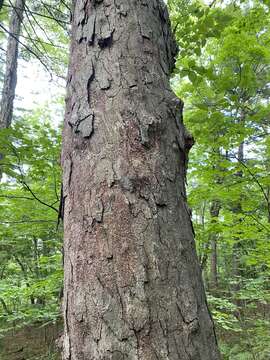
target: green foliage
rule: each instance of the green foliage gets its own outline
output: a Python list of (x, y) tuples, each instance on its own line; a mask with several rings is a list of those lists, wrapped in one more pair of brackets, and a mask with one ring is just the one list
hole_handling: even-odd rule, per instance
[(230, 331), (237, 332), (241, 331), (241, 327), (239, 325), (237, 317), (235, 316), (235, 312), (237, 312), (237, 306), (233, 303), (228, 300), (228, 299), (220, 297), (216, 297), (212, 295), (209, 293), (207, 297), (208, 299), (209, 304), (212, 310), (212, 315), (215, 322), (218, 327), (225, 331)]
[[(189, 166), (189, 200), (192, 207), (198, 254), (203, 268), (203, 273), (209, 294), (208, 299), (217, 327), (224, 359), (258, 359), (265, 360), (269, 358), (269, 299), (270, 227), (269, 126), (270, 40), (270, 26), (269, 3), (256, 1), (252, 2), (231, 1), (224, 3), (216, 1), (209, 5), (195, 1), (171, 0), (170, 4), (172, 20), (180, 50), (172, 83), (176, 92), (185, 102), (185, 123), (194, 136), (197, 143), (191, 152)], [(217, 280), (213, 279), (213, 262), (216, 254)], [(215, 242), (217, 250), (212, 246)]]
[(26, 6), (24, 18), (24, 24), (22, 28), (21, 42), (26, 46), (21, 46), (21, 56), (26, 60), (36, 59), (41, 63), (46, 71), (50, 73), (51, 77), (55, 75), (63, 79), (66, 71), (68, 60), (69, 31), (70, 25), (70, 11), (65, 1), (55, 0), (48, 0), (50, 1), (43, 2), (35, 1), (26, 3)]
[(60, 146), (60, 129), (53, 128), (49, 112), (44, 109), (38, 109), (31, 114), (25, 113), (23, 117), (16, 120), (11, 128), (2, 130), (0, 136), (0, 153), (4, 155), (1, 165), (4, 173), (0, 187), (1, 204), (0, 209), (0, 247), (1, 251), (0, 286), (0, 323), (1, 329), (7, 331), (10, 327), (19, 326), (35, 322), (56, 321), (59, 317), (59, 304), (62, 281), (62, 258), (61, 231), (57, 229), (57, 222), (59, 202), (60, 176), (59, 160)]
[[(59, 107), (63, 109), (63, 100), (52, 99), (51, 103), (30, 112), (15, 107), (15, 115), (12, 121), (12, 127), (8, 129), (1, 129), (0, 135), (1, 173), (3, 172), (0, 187), (0, 333), (5, 333), (8, 329), (38, 322), (45, 323), (58, 320), (60, 313), (60, 297), (62, 290), (62, 233), (61, 224), (58, 224), (58, 214), (60, 191), (60, 129), (55, 125), (64, 114), (59, 114)], [(26, 2), (22, 26), (21, 26), (19, 58), (26, 61), (19, 61), (18, 74), (20, 78), (21, 65), (27, 62), (40, 63), (51, 78), (64, 78), (66, 73), (69, 41), (70, 9), (66, 1), (50, 0), (43, 3), (30, 1)], [(8, 34), (9, 21), (15, 2), (4, 2), (0, 15), (1, 27), (0, 36), (1, 47), (0, 62), (0, 88), (2, 84)]]

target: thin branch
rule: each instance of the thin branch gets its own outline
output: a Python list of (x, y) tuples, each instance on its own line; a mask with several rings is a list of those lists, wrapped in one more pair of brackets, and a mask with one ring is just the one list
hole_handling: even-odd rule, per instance
[[(33, 19), (36, 24), (41, 30), (42, 31), (49, 42), (50, 43), (53, 45), (52, 41), (51, 40), (48, 36), (46, 32), (39, 23), (36, 19), (32, 14), (29, 15), (31, 15)], [(39, 39), (39, 37), (36, 32), (35, 27), (33, 26), (29, 16), (28, 17), (28, 13), (26, 11), (26, 16), (29, 22), (30, 26), (32, 29), (34, 34), (36, 35), (37, 39)], [(46, 49), (45, 49), (43, 44), (41, 43), (42, 46), (44, 51), (46, 52)], [(25, 5), (27, 10), (30, 9), (26, 6), (28, 5)]]
[[(67, 21), (62, 20), (51, 16), (39, 13), (29, 9), (29, 10), (26, 11), (32, 14), (37, 16), (42, 17), (53, 20), (59, 24), (60, 23), (67, 25), (69, 25), (71, 24)], [(13, 6), (6, 4), (2, 5), (5, 7), (13, 7)], [(65, 30), (66, 30), (61, 24), (60, 26)]]
[(0, 23), (0, 28), (5, 32), (11, 36), (21, 45), (34, 56), (36, 57), (48, 72), (49, 73), (51, 78), (52, 78), (52, 75), (49, 69), (42, 59), (41, 59), (39, 55), (38, 55), (30, 48), (25, 44), (19, 40), (17, 36), (16, 36), (7, 29)]
[[(50, 15), (50, 16), (54, 17), (54, 14), (50, 11), (52, 10), (50, 10), (52, 6), (44, 3), (42, 0), (41, 2), (47, 11)], [(59, 20), (55, 18), (55, 20), (58, 24), (60, 26), (63, 28), (63, 25), (57, 21)], [(54, 7), (52, 7), (62, 15), (63, 13), (58, 9)]]
[(12, 313), (8, 308), (3, 298), (0, 297), (0, 301), (3, 307), (3, 308), (7, 314), (8, 315), (10, 315)]
[(255, 181), (261, 190), (262, 193), (268, 205), (269, 205), (269, 200), (267, 195), (263, 187), (259, 181), (257, 177), (249, 168), (243, 161), (234, 155), (231, 156), (238, 160), (239, 163), (245, 168)]
[(249, 216), (253, 218), (254, 221), (255, 219), (255, 223), (256, 222), (262, 227), (269, 233), (270, 232), (270, 228), (269, 228), (260, 222), (255, 216), (251, 214), (247, 214), (247, 216)]
[[(20, 37), (24, 38), (24, 39), (40, 43), (40, 44), (44, 44), (45, 45), (50, 46), (61, 49), (65, 50), (65, 48), (63, 46), (57, 45), (53, 43), (49, 43), (39, 38), (35, 39), (31, 38), (27, 36), (22, 35), (21, 33), (20, 36)], [(2, 50), (6, 51), (3, 49), (2, 49)]]
[(28, 200), (32, 200), (32, 201), (36, 199), (24, 196), (7, 195), (0, 195), (0, 198), (15, 199), (21, 199)]
[(54, 207), (44, 202), (35, 195), (35, 194), (29, 186), (23, 179), (21, 182), (25, 187), (32, 195), (38, 202), (45, 206), (50, 208), (58, 213), (58, 209), (57, 209)]
[(18, 169), (20, 173), (21, 177), (21, 181), (20, 179), (19, 181), (31, 194), (38, 202), (45, 206), (50, 208), (58, 213), (59, 213), (58, 209), (46, 203), (37, 197), (36, 195), (27, 183), (26, 183), (24, 174), (23, 173), (21, 167), (21, 163), (20, 158), (17, 152), (15, 147), (11, 145), (11, 148), (18, 161)]
[[(48, 61), (50, 61), (50, 57), (48, 55), (47, 57), (46, 49), (45, 49), (43, 44), (41, 44), (42, 47), (45, 52), (42, 52), (35, 42), (33, 40), (24, 22), (22, 22), (22, 27), (23, 27), (31, 42), (33, 46), (37, 51), (40, 55), (42, 57), (47, 58)], [(30, 26), (32, 29), (37, 38), (38, 38), (37, 33), (36, 35), (35, 29), (32, 25), (32, 24), (29, 19), (28, 14), (27, 17), (29, 21)], [(10, 0), (9, 1), (9, 2), (11, 6), (16, 13), (18, 12), (18, 9), (14, 6)], [(50, 71), (49, 72), (52, 78)], [(18, 14), (17, 14), (18, 16), (20, 15)], [(49, 68), (48, 69), (49, 71)]]
[(61, 0), (60, 1), (66, 8), (67, 9), (71, 12), (71, 8), (67, 5), (65, 1)]
[(213, 0), (209, 5), (209, 8), (212, 8), (215, 4), (217, 0)]

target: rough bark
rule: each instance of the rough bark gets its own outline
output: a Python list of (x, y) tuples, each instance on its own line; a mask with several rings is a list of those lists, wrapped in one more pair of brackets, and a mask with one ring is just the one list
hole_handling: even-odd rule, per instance
[(159, 359), (204, 360), (219, 359), (213, 325), (207, 306), (194, 244), (192, 226), (186, 201), (185, 180), (187, 153), (193, 141), (182, 125), (182, 102), (174, 96), (169, 87), (169, 75), (174, 65), (175, 44), (171, 36), (167, 11), (163, 3), (155, 0), (76, 0), (74, 12), (62, 155), (64, 211), (64, 321), (63, 360), (122, 359), (146, 360)]
[(17, 81), (17, 73), (18, 51), (18, 43), (17, 39), (20, 35), (21, 25), (23, 18), (24, 8), (25, 4), (25, 0), (17, 0), (11, 13), (9, 27), (9, 33), (6, 56), (6, 65), (3, 85), (1, 101), (0, 108), (0, 129), (9, 127), (11, 123), (13, 114), (13, 104), (15, 96), (15, 92)]

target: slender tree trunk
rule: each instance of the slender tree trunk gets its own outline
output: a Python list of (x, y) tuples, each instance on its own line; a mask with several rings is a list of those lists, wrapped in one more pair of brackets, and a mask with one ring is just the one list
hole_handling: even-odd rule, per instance
[[(268, 222), (270, 225), (270, 185), (267, 185), (266, 189), (267, 203), (267, 216)], [(270, 157), (266, 157), (265, 164), (266, 170), (269, 175), (270, 172)]]
[(154, 359), (209, 360), (219, 358), (212, 321), (208, 311), (198, 262), (196, 256), (191, 222), (186, 200), (184, 183), (188, 150), (192, 146), (193, 140), (184, 129), (181, 116), (183, 104), (172, 93), (169, 86), (169, 75), (174, 65), (175, 45), (170, 32), (167, 10), (161, 1), (153, 0), (77, 0), (74, 11), (70, 64), (69, 69), (67, 102), (62, 151), (64, 212), (64, 327), (63, 360), (123, 359), (150, 360)]
[(218, 281), (217, 264), (217, 245), (216, 236), (213, 234), (211, 238), (211, 260), (210, 273), (211, 281), (210, 279), (212, 289), (216, 289), (218, 285)]
[(9, 27), (9, 32), (6, 57), (6, 66), (4, 78), (0, 108), (0, 128), (6, 128), (10, 126), (13, 114), (13, 104), (15, 96), (15, 92), (17, 81), (17, 73), (18, 51), (18, 43), (17, 39), (20, 35), (21, 25), (23, 18), (24, 8), (25, 4), (25, 0), (17, 0), (11, 13)]
[[(211, 232), (210, 237), (211, 254), (210, 257), (210, 278), (211, 288), (212, 290), (217, 289), (218, 285), (218, 278), (217, 257), (217, 243), (218, 235), (216, 231), (215, 230)], [(216, 224), (219, 214), (221, 206), (219, 201), (218, 200), (214, 200), (211, 205), (210, 211), (211, 219), (211, 223), (212, 225)]]
[[(241, 274), (241, 272), (239, 266), (239, 261), (241, 253), (241, 243), (240, 245), (241, 237), (242, 233), (238, 231), (235, 235), (234, 237), (234, 241), (232, 259), (232, 275), (234, 279), (234, 283), (232, 287), (232, 289), (237, 295), (237, 293), (240, 289), (240, 282), (239, 278)], [(243, 142), (239, 145), (238, 150), (238, 161), (239, 167), (241, 167), (241, 163), (243, 163), (244, 159), (244, 142)], [(234, 206), (233, 210), (232, 210), (239, 218), (239, 214), (243, 213), (242, 212), (242, 207), (241, 200), (239, 200)], [(243, 174), (242, 170), (240, 170), (235, 174), (242, 179), (243, 175)], [(236, 301), (236, 302), (240, 307), (241, 303), (240, 301)], [(240, 221), (241, 223), (241, 219), (237, 218), (237, 222)]]
[[(20, 267), (24, 278), (26, 283), (26, 285), (29, 289), (30, 288), (29, 279), (27, 269), (24, 264), (24, 262), (20, 260), (17, 256), (14, 255), (15, 260), (16, 260)], [(30, 302), (33, 306), (35, 303), (35, 297), (34, 299), (33, 295), (30, 295)]]
[(3, 298), (0, 298), (0, 302), (2, 305), (4, 312), (5, 310), (6, 315), (10, 315), (11, 313), (11, 312), (5, 302)]
[[(13, 106), (17, 81), (17, 73), (18, 51), (18, 43), (17, 39), (20, 35), (21, 25), (23, 18), (24, 8), (25, 4), (25, 0), (17, 0), (15, 4), (14, 8), (11, 13), (9, 25), (9, 33), (7, 46), (5, 70), (0, 107), (0, 130), (4, 128), (8, 128), (11, 123), (13, 115)], [(2, 170), (0, 166), (0, 181), (2, 177)], [(0, 12), (3, 5), (3, 0), (0, 4)], [(0, 160), (4, 159), (3, 158), (3, 154), (0, 153)]]

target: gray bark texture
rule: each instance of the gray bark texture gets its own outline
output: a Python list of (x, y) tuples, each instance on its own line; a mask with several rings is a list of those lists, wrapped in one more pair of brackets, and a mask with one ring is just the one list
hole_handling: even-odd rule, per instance
[(169, 75), (174, 65), (176, 47), (171, 35), (167, 10), (160, 0), (76, 0), (74, 10), (70, 63), (69, 68), (62, 155), (64, 214), (64, 315), (63, 360), (70, 360), (153, 360), (157, 359), (180, 360), (218, 360), (219, 356), (212, 322), (207, 306), (199, 267), (196, 255), (190, 213), (186, 204), (185, 176), (188, 151), (193, 143), (192, 137), (185, 131), (182, 121), (182, 102), (173, 95), (169, 85)]
[(25, 0), (16, 0), (14, 7), (11, 13), (9, 25), (9, 32), (7, 48), (6, 59), (6, 65), (3, 85), (1, 101), (0, 108), (0, 129), (9, 127), (11, 123), (13, 114), (13, 104), (14, 100), (17, 81), (17, 73), (18, 51), (18, 39), (20, 34), (23, 17), (25, 2)]

